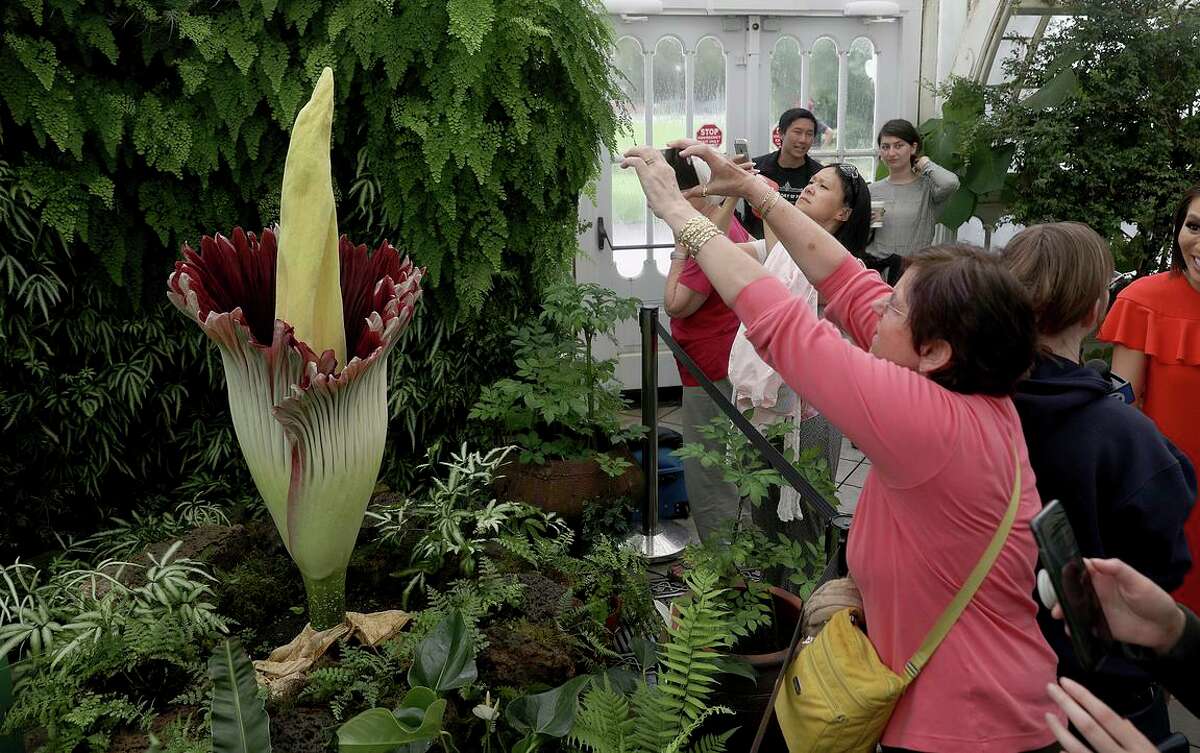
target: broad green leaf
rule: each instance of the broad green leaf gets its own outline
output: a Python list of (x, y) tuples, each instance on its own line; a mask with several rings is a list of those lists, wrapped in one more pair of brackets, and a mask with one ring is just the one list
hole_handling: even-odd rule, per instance
[(1041, 111), (1058, 105), (1079, 92), (1079, 82), (1073, 70), (1068, 67), (1061, 71), (1037, 91), (1022, 101), (1022, 104), (1028, 108)]
[(339, 753), (393, 753), (397, 748), (434, 739), (441, 733), (442, 720), (447, 704), (447, 700), (437, 698), (433, 691), (425, 687), (412, 688), (395, 714), (385, 709), (377, 708), (363, 712), (349, 720), (337, 730)]
[(745, 678), (753, 682), (757, 680), (757, 674), (752, 665), (741, 656), (725, 655), (723, 656), (717, 656), (712, 663), (720, 673), (734, 675)]
[(975, 150), (965, 176), (964, 185), (976, 194), (980, 196), (1002, 190), (1008, 177), (1009, 168), (1015, 153), (1015, 145), (1004, 145), (997, 148), (980, 148)]
[(882, 180), (888, 177), (889, 171), (887, 164), (881, 160), (878, 160), (874, 181)]
[(958, 191), (949, 199), (942, 211), (939, 222), (952, 230), (956, 229), (971, 218), (974, 212), (977, 201), (977, 195), (967, 187), (960, 187)]
[(632, 644), (632, 649), (640, 667), (645, 671), (654, 667), (658, 659), (658, 655), (657, 648), (654, 642), (646, 638), (638, 637), (633, 639)]
[[(0, 725), (2, 725), (13, 702), (13, 692), (11, 671), (7, 655), (0, 654)], [(15, 732), (0, 738), (0, 753), (22, 753), (23, 749), (22, 735)]]
[(958, 153), (961, 146), (961, 127), (958, 123), (937, 118), (927, 121), (921, 128), (923, 139), (922, 152), (939, 165), (951, 170), (956, 170), (961, 164), (962, 160)]
[(476, 679), (477, 673), (474, 650), (463, 615), (457, 611), (441, 621), (434, 629), (416, 648), (413, 664), (408, 675), (409, 684), (414, 687), (423, 686), (440, 692), (465, 686)]
[(579, 694), (591, 678), (587, 676), (580, 676), (568, 681), (556, 688), (538, 694), (522, 696), (509, 704), (505, 712), (505, 717), (518, 732), (559, 737), (565, 736), (570, 730), (575, 718)]
[(258, 690), (253, 666), (237, 640), (226, 639), (209, 660), (209, 674), (212, 681), (212, 753), (271, 753), (269, 721), (263, 702), (257, 695)]

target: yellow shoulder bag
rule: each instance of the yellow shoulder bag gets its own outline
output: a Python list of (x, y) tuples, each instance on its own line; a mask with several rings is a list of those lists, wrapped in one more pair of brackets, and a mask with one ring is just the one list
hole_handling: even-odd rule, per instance
[(894, 673), (879, 658), (868, 637), (854, 621), (862, 617), (850, 607), (837, 612), (808, 646), (798, 652), (777, 681), (774, 709), (790, 753), (872, 753), (905, 689), (911, 684), (958, 619), (995, 562), (1013, 524), (1019, 506), (1021, 470), (1018, 457), (1009, 507), (986, 551), (956, 595), (905, 666), (903, 676)]

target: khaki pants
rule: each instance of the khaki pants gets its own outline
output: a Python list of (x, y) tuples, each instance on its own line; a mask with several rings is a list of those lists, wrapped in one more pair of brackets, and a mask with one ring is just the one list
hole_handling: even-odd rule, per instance
[[(725, 521), (736, 517), (738, 508), (738, 495), (735, 486), (723, 481), (723, 467), (705, 468), (698, 459), (683, 459), (684, 476), (691, 515), (701, 539), (705, 539)], [(682, 386), (682, 405), (680, 413), (681, 432), (685, 443), (700, 443), (711, 450), (724, 450), (712, 441), (702, 436), (697, 428), (707, 424), (717, 417), (726, 416), (700, 386)], [(733, 392), (728, 378), (713, 383), (727, 397)]]

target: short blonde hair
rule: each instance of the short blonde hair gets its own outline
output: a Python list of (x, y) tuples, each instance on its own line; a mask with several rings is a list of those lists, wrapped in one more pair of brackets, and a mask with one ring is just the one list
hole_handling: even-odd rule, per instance
[(1113, 276), (1114, 264), (1109, 245), (1101, 236), (1085, 224), (1074, 222), (1057, 222), (1034, 225), (1019, 232), (1008, 244), (1003, 254), (1004, 262), (1031, 295), (1039, 335), (1055, 335), (1084, 320), (1101, 297), (1106, 294)]

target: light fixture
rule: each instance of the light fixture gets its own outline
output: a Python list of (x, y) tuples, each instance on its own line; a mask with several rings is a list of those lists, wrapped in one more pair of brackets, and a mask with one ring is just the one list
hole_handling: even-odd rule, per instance
[(843, 16), (854, 17), (862, 17), (866, 23), (887, 23), (894, 22), (900, 15), (900, 8), (897, 2), (890, 0), (852, 0), (844, 5)]
[(650, 14), (661, 14), (663, 10), (663, 0), (604, 0), (603, 4), (607, 12), (611, 14), (625, 16), (636, 16)]

